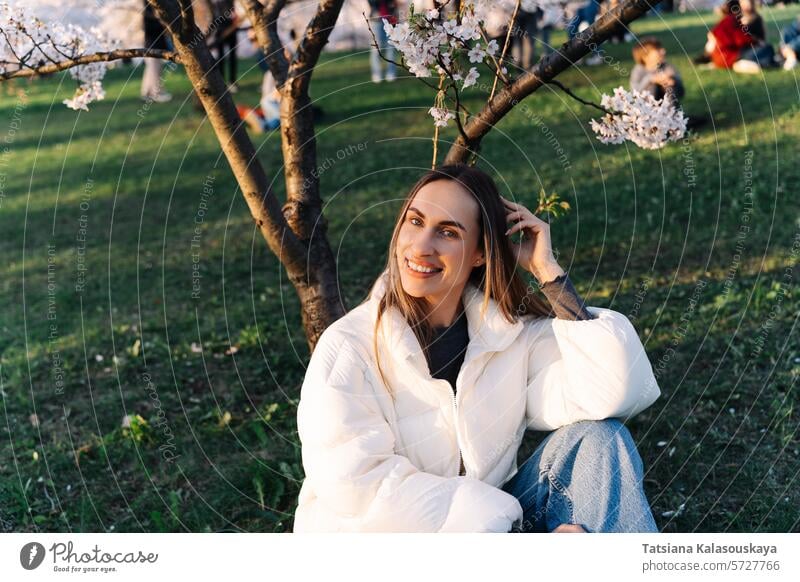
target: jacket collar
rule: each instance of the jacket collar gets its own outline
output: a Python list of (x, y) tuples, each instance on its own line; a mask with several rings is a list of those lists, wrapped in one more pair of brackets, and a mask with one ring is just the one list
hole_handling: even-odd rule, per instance
[[(494, 299), (490, 297), (485, 313), (481, 313), (484, 299), (482, 291), (468, 281), (462, 296), (465, 314), (468, 322), (468, 331), (470, 339), (464, 363), (482, 353), (503, 351), (518, 337), (524, 325), (519, 319), (514, 323), (508, 322)], [(417, 361), (425, 362), (424, 354), (419, 343), (410, 326), (397, 308), (392, 308), (383, 314), (380, 333), (385, 340), (393, 358), (405, 360), (413, 357)], [(388, 280), (388, 272), (384, 271), (374, 284), (368, 299), (370, 305), (373, 323), (377, 315), (377, 308), (380, 300), (385, 293)]]

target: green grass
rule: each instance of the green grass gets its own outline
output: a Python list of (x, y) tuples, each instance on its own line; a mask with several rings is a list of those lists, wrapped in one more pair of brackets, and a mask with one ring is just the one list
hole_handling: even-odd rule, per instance
[[(143, 110), (137, 94), (141, 71), (121, 67), (107, 75), (107, 98), (79, 115), (60, 104), (74, 86), (66, 76), (3, 85), (0, 202), (0, 375), (3, 420), (0, 438), (0, 527), (18, 531), (289, 531), (303, 473), (295, 423), (296, 403), (308, 355), (292, 287), (257, 232), (210, 128), (190, 104), (188, 81), (176, 71), (166, 81), (177, 100)], [(614, 309), (631, 317), (645, 344), (664, 396), (630, 424), (646, 468), (646, 489), (660, 527), (667, 531), (799, 531), (798, 350), (797, 245), (800, 125), (797, 76), (777, 70), (753, 77), (693, 68), (690, 57), (701, 50), (710, 15), (678, 15), (635, 22), (634, 31), (659, 35), (685, 79), (685, 110), (714, 120), (686, 141), (656, 152), (597, 143), (587, 124), (593, 112), (548, 86), (525, 102), (536, 117), (515, 110), (483, 141), (481, 166), (494, 172), (504, 193), (532, 204), (541, 186), (569, 201), (574, 209), (552, 227), (560, 260), (590, 304)], [(431, 162), (430, 92), (415, 79), (373, 86), (365, 54), (325, 54), (315, 73), (311, 92), (324, 113), (317, 135), (323, 196), (344, 294), (351, 308), (362, 298), (384, 261), (392, 220), (408, 187)], [(560, 78), (583, 97), (595, 99), (628, 80), (630, 45), (610, 45), (611, 66), (571, 70)], [(255, 137), (260, 156), (282, 198), (280, 143), (277, 135)], [(238, 102), (256, 103), (260, 77), (248, 61)], [(798, 8), (765, 11), (773, 30), (794, 18)], [(200, 225), (195, 223), (205, 182), (213, 189)], [(193, 252), (200, 277), (199, 296), (193, 299)], [(748, 171), (752, 173), (752, 208), (745, 204)], [(542, 434), (531, 434), (520, 454), (530, 451)], [(53, 377), (58, 357), (64, 386)], [(481, 96), (475, 92), (467, 104), (477, 109)], [(121, 427), (125, 414), (143, 419)], [(85, 255), (77, 235), (86, 232)], [(74, 288), (83, 273), (83, 290)]]

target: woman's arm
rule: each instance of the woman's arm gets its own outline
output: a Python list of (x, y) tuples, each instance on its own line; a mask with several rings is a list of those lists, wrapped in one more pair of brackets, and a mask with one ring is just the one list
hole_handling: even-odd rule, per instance
[(522, 518), (522, 510), (516, 498), (500, 489), (470, 477), (443, 477), (418, 470), (407, 457), (396, 454), (393, 432), (379, 406), (379, 399), (366, 373), (366, 364), (347, 335), (330, 328), (321, 337), (311, 359), (301, 391), (301, 398), (298, 408), (298, 431), (302, 445), (303, 466), (310, 488), (327, 515), (335, 515), (348, 531), (377, 532), (508, 532), (514, 522)]
[(587, 307), (595, 319), (584, 321), (570, 321), (563, 319), (540, 318), (531, 322), (526, 336), (528, 344), (528, 364), (526, 409), (529, 428), (536, 430), (552, 430), (580, 420), (599, 420), (609, 418), (628, 419), (652, 405), (661, 394), (647, 355), (635, 329), (625, 316), (613, 310), (595, 307)]
[[(636, 331), (625, 316), (609, 309), (591, 307), (586, 309), (594, 319), (579, 320), (540, 318), (529, 323), (526, 337), (528, 342), (527, 413), (529, 427), (538, 430), (551, 430), (579, 420), (597, 420), (615, 417), (627, 418), (645, 409), (657, 399), (660, 392), (649, 361)], [(537, 278), (543, 287), (567, 277), (555, 259), (552, 251), (549, 225), (534, 215), (522, 205), (503, 199), (507, 212), (507, 222), (516, 222), (505, 234), (510, 235), (518, 231), (525, 233), (520, 243), (511, 243), (519, 265)]]
[(540, 288), (553, 309), (556, 317), (560, 319), (581, 321), (594, 319), (594, 316), (586, 309), (584, 301), (580, 296), (574, 287), (567, 273), (565, 273), (553, 280), (547, 282), (540, 286)]

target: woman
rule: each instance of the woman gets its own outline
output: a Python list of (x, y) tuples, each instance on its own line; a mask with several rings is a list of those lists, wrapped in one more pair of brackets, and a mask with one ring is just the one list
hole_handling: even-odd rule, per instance
[[(642, 463), (629, 432), (618, 419), (627, 419), (654, 403), (660, 392), (637, 333), (625, 316), (606, 308), (585, 307), (553, 255), (548, 225), (523, 206), (500, 197), (493, 180), (479, 169), (459, 165), (430, 170), (414, 185), (401, 210), (391, 238), (387, 268), (364, 303), (330, 326), (321, 336), (307, 369), (297, 412), (305, 475), (293, 531), (493, 532), (528, 531), (657, 531), (642, 485)], [(526, 428), (551, 432), (528, 461), (517, 470), (516, 454)], [(527, 289), (516, 269), (517, 265), (536, 276), (556, 315)], [(519, 231), (524, 235), (518, 243), (508, 239)]]
[[(739, 0), (728, 0), (722, 8), (723, 18), (709, 33), (706, 51), (710, 54), (711, 60), (717, 68), (728, 68), (741, 73), (759, 73), (763, 67), (771, 66), (774, 56), (774, 52), (771, 46), (760, 40), (753, 32), (758, 33), (758, 23), (754, 5), (747, 0), (748, 13), (744, 14)], [(754, 31), (750, 30), (748, 22), (754, 24)]]
[(755, 39), (753, 46), (742, 54), (740, 54), (740, 58), (757, 63), (762, 68), (777, 66), (775, 55), (775, 51), (772, 45), (767, 42), (767, 29), (762, 16), (759, 14), (756, 0), (739, 0), (741, 9), (741, 21), (742, 29)]

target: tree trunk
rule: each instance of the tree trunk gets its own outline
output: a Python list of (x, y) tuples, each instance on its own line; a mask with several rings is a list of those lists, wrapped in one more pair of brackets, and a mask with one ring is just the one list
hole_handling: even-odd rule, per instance
[[(269, 181), (243, 124), (240, 120), (231, 96), (200, 32), (193, 23), (186, 23), (179, 14), (171, 13), (169, 1), (157, 0), (156, 8), (162, 21), (169, 24), (175, 47), (221, 145), (224, 154), (241, 189), (257, 227), (273, 252), (284, 266), (300, 300), (303, 325), (309, 346), (312, 350), (324, 329), (346, 312), (337, 283), (335, 261), (327, 239), (317, 190), (307, 200), (291, 200), (282, 210), (269, 185)], [(290, 150), (296, 159), (285, 163), (287, 179), (303, 181), (302, 173), (313, 167), (316, 155), (312, 144), (298, 148), (284, 146), (284, 157)], [(282, 131), (294, 136), (295, 111), (290, 111), (282, 121)], [(310, 106), (297, 118), (309, 117), (313, 139), (313, 122)], [(295, 100), (284, 100), (290, 106)], [(300, 123), (307, 132), (308, 126)]]

